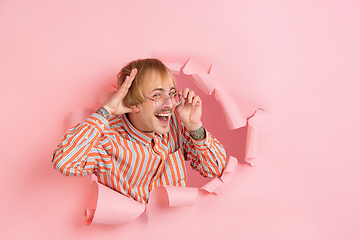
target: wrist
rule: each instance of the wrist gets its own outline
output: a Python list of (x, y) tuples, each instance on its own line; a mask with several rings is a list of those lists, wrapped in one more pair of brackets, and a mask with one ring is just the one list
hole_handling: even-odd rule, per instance
[(206, 132), (203, 126), (201, 125), (198, 129), (194, 130), (190, 130), (188, 129), (189, 132), (191, 136), (194, 140), (200, 141), (205, 139), (206, 137)]
[(185, 125), (186, 129), (189, 131), (195, 131), (202, 127), (202, 125), (203, 127), (202, 122), (200, 122), (196, 124), (189, 124)]
[(108, 119), (111, 115), (111, 113), (106, 106), (103, 106), (99, 108), (96, 112), (98, 114), (102, 116), (106, 119)]

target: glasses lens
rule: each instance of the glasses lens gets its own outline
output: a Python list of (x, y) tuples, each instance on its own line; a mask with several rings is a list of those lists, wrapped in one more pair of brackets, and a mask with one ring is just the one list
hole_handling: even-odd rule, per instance
[(172, 103), (176, 106), (180, 104), (181, 100), (181, 95), (178, 93), (174, 93), (176, 94), (172, 94), (168, 97), (162, 95), (155, 99), (155, 103), (157, 107), (164, 107), (169, 98), (171, 99)]
[(176, 93), (171, 96), (172, 98), (172, 100), (175, 105), (179, 105), (181, 101), (181, 95), (178, 93)]
[(164, 96), (162, 95), (158, 97), (155, 101), (157, 107), (163, 107), (165, 105), (167, 98)]
[(157, 107), (164, 107), (166, 105), (166, 101), (170, 98), (172, 103), (176, 106), (180, 104), (181, 100), (181, 95), (179, 93), (175, 93), (173, 94), (172, 94), (168, 97), (162, 95), (155, 99), (155, 103)]

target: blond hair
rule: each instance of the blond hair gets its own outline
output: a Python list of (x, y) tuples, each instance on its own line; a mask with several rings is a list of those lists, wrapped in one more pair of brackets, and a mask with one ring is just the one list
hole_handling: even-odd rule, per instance
[(145, 59), (140, 59), (129, 62), (126, 66), (125, 65), (117, 75), (118, 83), (118, 90), (124, 81), (126, 77), (130, 75), (132, 69), (137, 68), (137, 73), (128, 91), (128, 92), (123, 101), (126, 106), (134, 106), (139, 104), (145, 101), (145, 97), (143, 93), (144, 87), (150, 81), (145, 77), (147, 76), (155, 71), (155, 72), (159, 73), (161, 77), (161, 81), (165, 80), (167, 75), (170, 74), (175, 88), (176, 90), (176, 84), (175, 79), (171, 72), (160, 60), (152, 58)]

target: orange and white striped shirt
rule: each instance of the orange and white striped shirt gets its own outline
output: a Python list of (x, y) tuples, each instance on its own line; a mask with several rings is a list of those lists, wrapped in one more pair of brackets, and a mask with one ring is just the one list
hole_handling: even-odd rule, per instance
[(226, 159), (225, 150), (220, 142), (207, 131), (205, 140), (197, 141), (192, 138), (179, 119), (175, 111), (170, 118), (170, 131), (165, 134), (161, 134), (142, 132), (133, 127), (125, 115), (111, 116), (108, 120), (95, 112), (84, 122), (68, 130), (63, 136), (62, 141), (54, 152), (52, 161), (55, 169), (67, 176), (85, 176), (93, 173), (97, 176), (99, 182), (141, 203), (146, 204), (150, 195), (151, 190), (162, 185), (187, 186), (187, 175), (185, 167), (185, 160), (191, 161), (190, 165), (204, 177), (219, 177), (225, 165)]

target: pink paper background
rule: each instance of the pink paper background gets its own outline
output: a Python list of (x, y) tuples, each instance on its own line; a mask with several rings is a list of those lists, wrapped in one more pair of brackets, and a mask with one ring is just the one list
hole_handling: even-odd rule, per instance
[[(1, 0), (0, 5), (0, 46), (1, 158), (0, 239), (7, 239), (181, 239), (360, 239), (360, 155), (359, 151), (360, 133), (359, 95), (360, 87), (360, 3), (356, 1), (283, 1), (279, 0), (237, 1), (167, 1), (163, 0), (113, 1), (75, 0), (49, 1)], [(211, 72), (248, 118), (259, 107), (268, 111), (261, 124), (262, 144), (257, 167), (251, 167), (244, 162), (245, 128), (229, 131), (219, 106), (213, 96), (204, 96), (204, 123), (224, 144), (229, 152), (239, 160), (229, 183), (225, 185), (221, 195), (201, 195), (193, 207), (173, 208), (166, 206), (164, 189), (155, 190), (149, 206), (149, 221), (144, 213), (135, 221), (125, 226), (109, 227), (87, 226), (83, 221), (83, 211), (90, 203), (90, 179), (64, 177), (51, 168), (52, 153), (59, 141), (67, 123), (66, 117), (70, 111), (80, 108), (96, 109), (99, 105), (98, 100), (114, 81), (118, 71), (127, 61), (154, 55), (163, 56), (169, 62), (185, 62), (190, 56), (205, 64), (213, 64)], [(181, 85), (194, 85), (184, 75), (180, 75)], [(194, 176), (190, 176), (194, 185), (202, 185)]]

